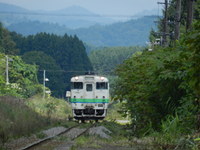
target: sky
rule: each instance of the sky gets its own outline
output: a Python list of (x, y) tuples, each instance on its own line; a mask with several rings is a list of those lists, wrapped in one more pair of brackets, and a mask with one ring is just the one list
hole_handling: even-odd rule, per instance
[[(30, 10), (57, 10), (66, 8), (72, 6), (77, 5), (75, 6), (80, 6), (87, 9), (92, 12), (102, 15), (133, 15), (143, 11), (143, 10), (147, 10), (158, 9), (158, 3), (157, 5), (158, 0), (0, 0), (0, 2), (17, 5)], [(161, 2), (165, 0), (160, 0)]]

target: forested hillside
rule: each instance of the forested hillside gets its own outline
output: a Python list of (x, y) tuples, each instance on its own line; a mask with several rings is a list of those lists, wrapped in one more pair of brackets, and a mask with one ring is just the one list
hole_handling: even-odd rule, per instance
[(9, 26), (7, 28), (12, 31), (25, 35), (29, 35), (36, 34), (41, 32), (52, 33), (60, 35), (64, 35), (66, 33), (69, 35), (74, 35), (76, 34), (81, 40), (90, 45), (101, 46), (124, 46), (141, 45), (145, 45), (148, 40), (148, 36), (151, 29), (156, 27), (155, 26), (154, 20), (155, 21), (157, 17), (155, 16), (146, 16), (148, 17), (143, 17), (138, 19), (126, 21), (127, 22), (112, 23), (114, 24), (104, 26), (100, 25), (94, 25), (90, 27), (86, 28), (82, 28), (76, 29), (73, 30), (57, 24), (48, 23), (44, 23), (37, 21), (28, 21), (16, 23)]
[[(89, 59), (86, 53), (85, 48), (82, 42), (75, 36), (69, 36), (66, 34), (63, 36), (58, 36), (53, 34), (41, 33), (36, 35), (32, 35), (25, 37), (21, 35), (14, 32), (10, 32), (2, 27), (1, 24), (0, 30), (1, 44), (0, 42), (1, 64), (1, 77), (2, 88), (1, 92), (4, 93), (3, 90), (7, 90), (5, 84), (5, 74), (6, 60), (5, 55), (8, 55), (9, 59), (11, 59), (9, 66), (9, 72), (10, 82), (14, 84), (20, 89), (29, 96), (34, 95), (34, 92), (36, 92), (35, 86), (39, 83), (43, 83), (43, 71), (46, 70), (46, 76), (50, 81), (46, 83), (46, 86), (50, 88), (53, 96), (64, 97), (65, 92), (70, 86), (69, 82), (71, 77), (78, 74), (83, 74), (87, 71), (92, 71), (93, 69)], [(24, 90), (29, 87), (28, 91)], [(19, 54), (22, 58), (18, 57)], [(28, 63), (26, 65), (24, 62)], [(33, 64), (29, 66), (28, 64)], [(12, 91), (11, 89), (8, 93)], [(32, 92), (30, 94), (27, 92)]]
[(70, 79), (73, 75), (80, 74), (84, 74), (86, 71), (93, 70), (90, 62), (86, 53), (85, 48), (82, 42), (75, 36), (69, 36), (66, 34), (63, 36), (58, 36), (53, 34), (41, 33), (35, 35), (31, 35), (27, 37), (17, 34), (13, 32), (11, 36), (13, 40), (16, 44), (16, 48), (20, 50), (19, 54), (22, 55), (23, 60), (28, 63), (37, 65), (39, 69), (38, 76), (40, 83), (42, 83), (43, 77), (43, 70), (46, 70), (46, 77), (50, 80), (46, 85), (51, 89), (54, 96), (60, 96), (64, 97), (65, 92), (69, 87), (69, 83)]
[(132, 56), (135, 52), (140, 51), (144, 48), (141, 47), (108, 47), (101, 49), (92, 51), (89, 53), (89, 57), (92, 64), (95, 72), (101, 74), (108, 75), (112, 75), (114, 72), (115, 68), (125, 60)]

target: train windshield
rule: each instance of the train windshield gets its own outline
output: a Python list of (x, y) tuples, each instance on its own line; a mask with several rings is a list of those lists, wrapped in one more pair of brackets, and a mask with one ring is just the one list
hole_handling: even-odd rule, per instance
[(92, 84), (87, 84), (86, 87), (87, 92), (88, 91), (92, 91), (93, 87), (92, 89)]
[(71, 89), (83, 89), (83, 82), (71, 82)]
[(106, 82), (97, 82), (96, 85), (96, 89), (108, 89), (108, 83)]

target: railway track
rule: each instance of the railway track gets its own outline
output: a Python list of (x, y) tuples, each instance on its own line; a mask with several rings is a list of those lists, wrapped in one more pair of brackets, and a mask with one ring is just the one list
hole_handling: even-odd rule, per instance
[[(54, 136), (51, 136), (40, 140), (36, 142), (30, 144), (25, 147), (24, 147), (18, 150), (35, 150), (40, 149), (40, 146), (41, 148), (43, 144), (46, 144), (46, 147), (48, 147), (48, 145), (52, 145), (51, 143), (54, 138), (56, 137), (63, 136), (68, 138), (68, 142), (73, 141), (77, 138), (83, 135), (88, 132), (90, 128), (92, 128), (96, 126), (96, 123), (93, 124), (92, 123), (89, 127), (80, 129), (77, 128), (81, 126), (80, 125), (76, 125), (72, 127), (68, 128), (64, 131)], [(55, 147), (60, 145), (58, 143), (54, 145)], [(75, 130), (79, 130), (78, 132)], [(73, 131), (74, 130), (76, 131)]]

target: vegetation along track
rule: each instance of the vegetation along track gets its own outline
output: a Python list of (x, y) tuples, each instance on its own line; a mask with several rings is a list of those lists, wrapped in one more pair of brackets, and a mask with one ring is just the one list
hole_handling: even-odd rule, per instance
[[(56, 135), (45, 138), (33, 143), (32, 143), (25, 147), (20, 149), (21, 150), (30, 150), (41, 149), (39, 148), (43, 146), (42, 145), (46, 143), (48, 145), (52, 145), (51, 141), (56, 137), (61, 136), (61, 135), (64, 136), (68, 137), (70, 141), (72, 141), (88, 132), (90, 128), (92, 128), (96, 126), (96, 123), (94, 123), (89, 126), (90, 127), (80, 129), (77, 133), (76, 130), (78, 127), (82, 127), (80, 125), (76, 125), (72, 127), (68, 128), (62, 132)], [(54, 146), (58, 146), (60, 144), (56, 145), (58, 144), (53, 144)]]

